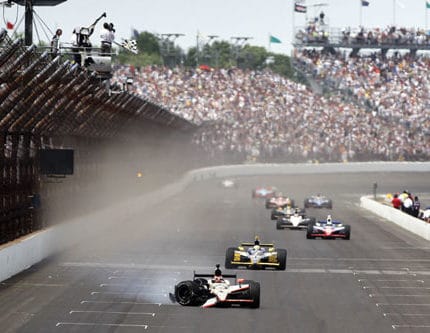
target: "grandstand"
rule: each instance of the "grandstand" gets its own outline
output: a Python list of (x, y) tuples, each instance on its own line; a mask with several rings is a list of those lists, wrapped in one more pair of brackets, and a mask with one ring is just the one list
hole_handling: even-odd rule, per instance
[[(91, 178), (100, 171), (100, 165), (92, 160), (92, 155), (108, 142), (119, 142), (130, 139), (130, 125), (137, 126), (144, 137), (149, 136), (157, 137), (154, 133), (168, 131), (172, 133), (189, 131), (194, 125), (157, 104), (125, 91), (110, 91), (94, 74), (69, 61), (61, 62), (59, 55), (52, 60), (48, 52), (39, 53), (35, 46), (25, 47), (22, 39), (12, 40), (4, 29), (0, 33), (0, 76), (1, 84), (0, 95), (1, 159), (2, 197), (1, 204), (0, 243), (4, 243), (48, 225), (48, 221), (40, 219), (40, 214), (60, 196), (71, 197), (82, 195)], [(75, 186), (50, 186), (47, 178), (39, 173), (39, 154), (41, 149), (70, 148), (75, 150), (75, 158), (80, 166), (77, 170), (74, 180)]]

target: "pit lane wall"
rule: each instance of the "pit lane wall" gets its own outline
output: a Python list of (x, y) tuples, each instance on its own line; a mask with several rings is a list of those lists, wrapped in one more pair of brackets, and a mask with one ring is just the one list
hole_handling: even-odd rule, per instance
[[(154, 205), (185, 190), (188, 185), (194, 182), (214, 178), (245, 176), (297, 174), (352, 173), (381, 172), (430, 172), (430, 162), (373, 162), (369, 163), (341, 163), (319, 164), (256, 164), (209, 167), (190, 171), (177, 181), (151, 193), (140, 196), (133, 199), (72, 220), (8, 243), (0, 247), (0, 282), (26, 269), (48, 257), (78, 243), (80, 241), (93, 237), (97, 237), (98, 232), (106, 228), (114, 227), (116, 222), (125, 220), (123, 214), (124, 210), (131, 213)], [(383, 213), (383, 207), (363, 198), (363, 207), (384, 215), (385, 218), (400, 221), (399, 217), (393, 214), (397, 212)], [(409, 216), (402, 215), (402, 224), (409, 230), (421, 236), (426, 234), (426, 239), (429, 239), (429, 231), (428, 227), (422, 230), (408, 221)], [(420, 222), (412, 218), (414, 223)]]
[(361, 197), (360, 202), (361, 207), (371, 211), (375, 214), (390, 221), (407, 230), (427, 240), (430, 240), (430, 224), (422, 220), (409, 215), (401, 211), (392, 207), (381, 203), (375, 200), (370, 196)]

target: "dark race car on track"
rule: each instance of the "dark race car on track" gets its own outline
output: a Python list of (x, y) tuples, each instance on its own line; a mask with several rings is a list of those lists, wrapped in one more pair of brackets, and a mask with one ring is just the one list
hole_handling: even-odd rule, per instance
[(328, 198), (319, 194), (318, 195), (314, 195), (310, 197), (305, 198), (304, 203), (304, 207), (307, 208), (325, 208), (332, 209), (333, 203), (332, 205), (332, 200)]
[(288, 206), (282, 207), (280, 207), (272, 209), (271, 214), (271, 220), (276, 220), (283, 217), (287, 217), (286, 218), (292, 215), (298, 210), (299, 214), (305, 215), (305, 210), (298, 207), (293, 207), (286, 205)]
[(309, 239), (313, 239), (319, 237), (329, 239), (342, 238), (340, 239), (350, 240), (351, 229), (350, 225), (346, 225), (339, 221), (332, 220), (330, 214), (325, 221), (318, 221), (315, 223), (309, 223), (307, 229), (306, 237)]
[[(235, 305), (240, 306), (244, 306), (252, 308), (258, 308), (260, 304), (260, 283), (250, 280), (238, 279), (236, 275), (223, 275), (217, 264), (216, 269), (214, 274), (198, 274), (194, 273), (193, 280), (179, 282), (175, 287), (174, 297), (170, 295), (173, 300), (184, 306), (200, 306), (204, 308), (219, 306), (230, 306)], [(234, 281), (232, 284), (230, 280)]]
[(252, 198), (262, 198), (266, 199), (275, 196), (277, 190), (276, 187), (272, 186), (267, 186), (263, 187), (258, 187), (252, 190)]
[(288, 206), (294, 206), (294, 200), (281, 194), (278, 194), (274, 197), (273, 197), (266, 199), (265, 205), (266, 209), (282, 208)]
[(286, 270), (287, 251), (284, 249), (276, 249), (273, 244), (261, 244), (257, 237), (254, 243), (242, 243), (237, 247), (231, 247), (226, 250), (225, 267), (229, 269), (240, 267), (244, 267), (254, 269), (260, 269), (271, 268), (279, 270)]
[(315, 223), (316, 221), (314, 217), (309, 217), (304, 214), (302, 210), (296, 209), (294, 213), (293, 214), (281, 217), (276, 220), (276, 228), (279, 229), (289, 228), (292, 229), (303, 229), (307, 228), (309, 223), (310, 224)]

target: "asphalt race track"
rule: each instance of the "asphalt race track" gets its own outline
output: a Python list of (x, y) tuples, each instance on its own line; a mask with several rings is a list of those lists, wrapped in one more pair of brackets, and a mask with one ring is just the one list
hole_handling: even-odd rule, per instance
[[(138, 332), (146, 330), (153, 332), (402, 332), (430, 332), (430, 243), (375, 216), (359, 207), (359, 196), (372, 193), (372, 182), (378, 182), (378, 193), (385, 193), (407, 189), (420, 196), (423, 204), (430, 205), (430, 173), (368, 173), (370, 174), (305, 175), (238, 178), (239, 189), (223, 189), (216, 180), (199, 183), (189, 187), (182, 195), (146, 210), (124, 212), (116, 225), (94, 239), (46, 261), (2, 283), (0, 290), (0, 332)], [(223, 265), (226, 248), (242, 241), (251, 241), (258, 234), (263, 242), (274, 242), (276, 246), (288, 250), (287, 271), (228, 270), (261, 283), (261, 305), (259, 309), (235, 308), (221, 308), (205, 309), (181, 306), (170, 301), (169, 295), (178, 281), (192, 278), (193, 271), (212, 274), (216, 262)], [(308, 209), (308, 215), (325, 218), (328, 213), (352, 226), (351, 240), (306, 240), (305, 230), (277, 230), (262, 202), (251, 198), (251, 189), (260, 185), (274, 185), (301, 205), (305, 196), (318, 193), (327, 194), (333, 198), (333, 211)]]

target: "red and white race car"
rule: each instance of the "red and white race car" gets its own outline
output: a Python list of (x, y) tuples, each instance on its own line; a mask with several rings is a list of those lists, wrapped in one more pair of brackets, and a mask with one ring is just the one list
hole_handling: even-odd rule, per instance
[(344, 224), (340, 221), (332, 220), (331, 215), (328, 215), (326, 220), (321, 220), (314, 222), (308, 223), (306, 237), (308, 239), (313, 239), (317, 237), (324, 239), (335, 239), (339, 238), (343, 239), (348, 240), (350, 239), (351, 231), (351, 226)]
[(294, 200), (288, 197), (281, 195), (283, 194), (279, 194), (274, 197), (270, 198), (266, 200), (265, 206), (267, 209), (280, 208), (288, 206), (294, 206)]
[(258, 187), (252, 190), (252, 198), (265, 198), (265, 199), (274, 197), (278, 188), (271, 186), (266, 186), (264, 187)]
[[(175, 287), (175, 292), (171, 299), (184, 306), (199, 306), (206, 308), (218, 306), (235, 305), (244, 306), (254, 308), (258, 308), (260, 304), (260, 283), (251, 280), (237, 279), (237, 275), (222, 275), (221, 271), (218, 263), (214, 274), (194, 274), (193, 280), (181, 281)], [(235, 279), (233, 284), (227, 279)]]

